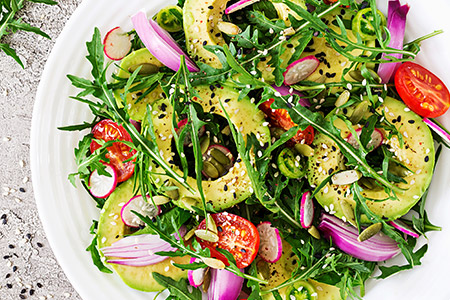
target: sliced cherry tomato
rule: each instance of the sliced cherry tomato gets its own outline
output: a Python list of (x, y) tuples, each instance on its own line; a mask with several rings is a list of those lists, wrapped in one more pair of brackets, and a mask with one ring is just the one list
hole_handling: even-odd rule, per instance
[[(217, 227), (218, 231), (219, 240), (215, 243), (198, 239), (199, 242), (203, 248), (209, 248), (211, 252), (211, 256), (221, 260), (227, 265), (227, 260), (224, 255), (215, 249), (220, 248), (229, 251), (235, 259), (238, 268), (244, 268), (250, 265), (256, 256), (257, 252), (259, 248), (260, 240), (259, 234), (255, 226), (249, 221), (239, 216), (225, 212), (224, 212), (211, 215)], [(206, 223), (204, 219), (199, 225), (197, 229), (206, 229)]]
[[(275, 99), (269, 99), (260, 105), (259, 107), (268, 117), (270, 122), (273, 126), (283, 128), (281, 129), (288, 130), (297, 125), (293, 122), (286, 109), (272, 109), (271, 106)], [(308, 126), (305, 130), (298, 130), (297, 134), (289, 141), (295, 144), (298, 143), (311, 144), (314, 138), (314, 130), (312, 126)]]
[[(130, 147), (120, 142), (116, 142), (111, 146), (107, 148), (108, 152), (106, 156), (110, 161), (111, 165), (115, 168), (118, 176), (118, 182), (122, 182), (130, 178), (134, 171), (135, 166), (133, 161), (126, 161), (134, 155), (136, 151), (134, 150), (130, 151)], [(131, 138), (127, 131), (122, 126), (111, 120), (105, 119), (96, 124), (92, 129), (92, 133), (95, 139), (106, 141), (121, 140), (131, 142)], [(90, 149), (91, 153), (102, 146), (93, 140), (90, 145)]]
[(418, 64), (410, 62), (404, 62), (395, 73), (395, 85), (398, 93), (407, 106), (416, 113), (423, 117), (432, 118), (443, 115), (448, 109), (450, 105), (450, 94), (446, 86), (438, 77), (428, 70)]

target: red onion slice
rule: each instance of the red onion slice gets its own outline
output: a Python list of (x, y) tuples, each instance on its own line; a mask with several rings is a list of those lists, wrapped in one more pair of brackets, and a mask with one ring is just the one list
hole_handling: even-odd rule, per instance
[[(211, 280), (210, 285), (208, 291), (208, 300), (236, 300), (241, 292), (244, 280), (244, 278), (236, 275), (224, 269), (218, 269), (210, 268), (211, 276)], [(241, 268), (241, 273), (243, 270)]]
[(234, 12), (244, 8), (257, 2), (261, 0), (241, 0), (231, 5), (225, 10), (225, 14), (230, 14)]
[(192, 72), (198, 72), (199, 70), (197, 66), (190, 59), (173, 39), (168, 32), (163, 29), (153, 20), (148, 20), (144, 12), (139, 12), (131, 18), (135, 29), (138, 35), (146, 47), (150, 52), (153, 55), (162, 63), (174, 71), (178, 71), (180, 67), (181, 61), (180, 56), (184, 56), (188, 70)]
[(345, 223), (341, 220), (333, 216), (323, 214), (322, 219), (318, 227), (326, 238), (331, 238), (334, 244), (343, 251), (356, 258), (368, 261), (384, 261), (393, 257), (400, 253), (401, 251), (396, 242), (384, 234), (380, 233), (363, 242), (359, 242), (357, 239), (359, 235), (357, 229), (352, 226)]
[(435, 121), (431, 120), (433, 119), (424, 118), (423, 121), (425, 123), (437, 134), (440, 136), (445, 144), (450, 147), (450, 133), (441, 125)]
[(398, 230), (406, 234), (415, 238), (419, 238), (419, 234), (417, 233), (411, 228), (403, 222), (400, 220), (393, 220), (388, 223)]

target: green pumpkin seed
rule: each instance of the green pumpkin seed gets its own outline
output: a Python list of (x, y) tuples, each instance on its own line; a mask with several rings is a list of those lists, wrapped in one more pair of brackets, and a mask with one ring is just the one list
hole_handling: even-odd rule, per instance
[[(153, 201), (156, 205), (162, 205), (167, 203), (171, 201), (171, 199), (167, 197), (161, 195), (157, 195), (152, 197)], [(151, 200), (148, 201), (151, 203)]]
[(362, 82), (365, 78), (362, 76), (361, 71), (357, 70), (353, 70), (349, 72), (349, 75), (355, 80), (359, 82)]
[(206, 241), (213, 242), (217, 242), (219, 239), (218, 235), (208, 230), (198, 229), (199, 230), (195, 230), (195, 235), (199, 238)]
[(339, 202), (340, 206), (344, 216), (348, 222), (354, 226), (356, 226), (354, 211), (352, 207), (346, 200), (342, 199)]
[(320, 233), (318, 230), (315, 226), (311, 226), (308, 230), (308, 233), (313, 237), (316, 239), (320, 239), (321, 238)]
[(205, 137), (200, 138), (200, 143), (201, 153), (204, 154), (205, 154), (210, 145), (210, 138), (207, 136), (203, 136)]
[(160, 70), (159, 69), (156, 65), (148, 63), (141, 63), (143, 64), (134, 65), (129, 67), (128, 70), (131, 74), (132, 73), (138, 69), (140, 66), (141, 68), (139, 72), (140, 75), (148, 75), (156, 73)]
[(230, 163), (231, 162), (229, 158), (221, 151), (217, 149), (213, 149), (210, 151), (210, 155), (218, 162), (223, 166), (228, 166)]
[(220, 132), (223, 134), (229, 136), (231, 133), (230, 125), (229, 127), (228, 125)]
[(225, 172), (225, 167), (215, 159), (213, 157), (209, 157), (208, 160), (217, 170), (219, 175), (218, 176), (218, 177), (224, 174)]
[(223, 269), (225, 268), (225, 264), (220, 260), (219, 259), (203, 257), (202, 260), (205, 264), (212, 268), (217, 269)]
[(363, 101), (358, 104), (353, 112), (351, 118), (350, 116), (350, 120), (353, 124), (357, 124), (364, 116), (369, 110), (369, 101)]
[(218, 234), (218, 232), (216, 224), (214, 220), (211, 215), (212, 214), (208, 214), (207, 217), (207, 230), (212, 232), (216, 234)]
[(314, 155), (314, 150), (309, 145), (297, 143), (297, 144), (294, 145), (294, 149), (300, 154), (306, 157), (310, 157)]
[(219, 177), (219, 172), (217, 169), (211, 162), (207, 161), (203, 161), (203, 170), (206, 174), (209, 177), (215, 179)]
[(340, 185), (348, 185), (353, 183), (357, 181), (362, 177), (362, 173), (360, 171), (356, 170), (345, 170), (347, 171), (342, 171), (333, 175), (331, 178), (333, 184)]
[(369, 239), (380, 232), (382, 228), (382, 223), (376, 223), (371, 225), (361, 232), (361, 233), (358, 237), (358, 241), (361, 242), (362, 242)]
[(196, 227), (192, 228), (191, 230), (187, 232), (183, 238), (184, 241), (187, 241), (194, 236), (196, 229)]
[(222, 32), (228, 35), (236, 35), (242, 32), (242, 30), (236, 25), (232, 23), (228, 22), (219, 21), (217, 24), (217, 28)]
[(336, 108), (337, 107), (340, 107), (347, 103), (350, 97), (350, 93), (347, 89), (340, 94), (335, 103)]

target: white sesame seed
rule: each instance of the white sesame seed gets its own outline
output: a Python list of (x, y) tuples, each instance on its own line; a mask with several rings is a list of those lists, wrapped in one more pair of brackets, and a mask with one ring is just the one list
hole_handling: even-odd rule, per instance
[(107, 239), (105, 238), (107, 237), (104, 237), (101, 239), (101, 243), (105, 243)]
[(352, 89), (352, 86), (349, 82), (347, 85), (347, 89), (350, 90)]
[(118, 224), (117, 223), (113, 221), (109, 223), (114, 226)]
[(323, 191), (325, 194), (328, 193), (329, 189), (328, 186), (326, 186)]
[(426, 150), (426, 154), (429, 154), (430, 153), (430, 149), (428, 147)]
[(28, 177), (24, 177), (22, 181), (22, 183), (26, 183), (30, 180), (29, 179)]
[(404, 110), (405, 112), (409, 112), (410, 110), (410, 109), (406, 107), (405, 109), (404, 107)]
[(416, 171), (416, 174), (420, 174), (422, 170), (420, 169)]
[(417, 199), (421, 198), (417, 195), (414, 195), (413, 198), (417, 200)]
[(263, 122), (262, 126), (268, 126), (269, 124), (269, 122)]
[(365, 78), (362, 82), (362, 85), (365, 86), (367, 85), (367, 81)]

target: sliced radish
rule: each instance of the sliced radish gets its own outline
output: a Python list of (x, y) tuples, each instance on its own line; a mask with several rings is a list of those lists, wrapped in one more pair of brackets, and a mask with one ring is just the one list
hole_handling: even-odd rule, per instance
[(133, 210), (141, 215), (146, 216), (152, 218), (160, 214), (161, 211), (158, 205), (155, 207), (151, 201), (150, 196), (147, 196), (147, 201), (140, 195), (139, 195), (132, 198), (122, 207), (121, 211), (121, 215), (122, 221), (128, 226), (137, 228), (146, 224), (135, 214), (134, 215)]
[(104, 48), (104, 52), (107, 57), (113, 60), (120, 60), (124, 58), (130, 51), (132, 46), (131, 41), (131, 37), (127, 34), (119, 27), (115, 27), (108, 32), (105, 37), (103, 42)]
[[(188, 121), (188, 119), (187, 118), (178, 122), (176, 132), (178, 134), (180, 134), (183, 128), (187, 125)], [(185, 137), (183, 144), (184, 146), (188, 146), (192, 144), (192, 141), (190, 132), (188, 131)], [(203, 136), (206, 130), (205, 126), (202, 126), (199, 131), (198, 134), (199, 137)]]
[[(204, 281), (206, 273), (208, 270), (208, 268), (199, 268), (201, 269), (192, 270), (188, 270), (188, 278), (190, 285), (194, 287), (198, 287), (202, 285)], [(190, 264), (198, 262), (201, 262), (201, 260), (193, 257), (193, 258), (190, 259)]]
[(419, 234), (417, 233), (411, 228), (403, 222), (400, 220), (394, 220), (389, 222), (387, 222), (395, 228), (402, 232), (415, 238), (419, 238)]
[(129, 118), (129, 122), (138, 130), (139, 133), (141, 130), (141, 123), (137, 121), (130, 119)]
[(425, 123), (437, 134), (442, 138), (444, 143), (448, 146), (450, 147), (450, 133), (440, 124), (432, 119), (424, 118), (423, 121)]
[(313, 201), (311, 197), (311, 193), (312, 192), (308, 191), (302, 195), (300, 206), (300, 218), (301, 226), (306, 229), (311, 227), (312, 223), (313, 223), (314, 213), (314, 205)]
[(286, 70), (283, 74), (284, 78), (284, 83), (287, 85), (297, 84), (296, 83), (305, 79), (315, 71), (321, 62), (313, 55), (311, 55), (300, 59), (292, 63), (288, 66)]
[(261, 0), (241, 0), (231, 5), (225, 10), (225, 14), (230, 14), (234, 12), (244, 8), (257, 2)]
[(270, 263), (274, 263), (280, 259), (282, 254), (282, 241), (279, 232), (277, 228), (272, 227), (270, 222), (261, 222), (257, 227), (260, 237), (260, 243), (258, 252), (262, 259)]
[[(367, 148), (373, 150), (379, 147), (382, 143), (384, 139), (384, 135), (383, 134), (380, 130), (375, 128), (371, 135), (371, 139), (367, 145)], [(351, 144), (355, 149), (359, 149), (359, 144), (356, 139), (351, 133), (347, 138), (347, 142)], [(361, 136), (362, 128), (359, 128), (355, 130), (359, 138)]]
[(106, 172), (112, 176), (100, 175), (96, 169), (91, 174), (89, 180), (89, 188), (90, 192), (94, 197), (101, 198), (106, 198), (114, 191), (116, 187), (118, 182), (118, 178), (117, 174), (115, 170), (112, 166), (108, 164), (104, 164)]
[(308, 99), (304, 98), (304, 95), (290, 87), (283, 85), (279, 87), (275, 85), (272, 85), (272, 86), (281, 96), (292, 95), (297, 95), (300, 97), (299, 102), (299, 104), (305, 107), (310, 107), (311, 105), (310, 101)]

